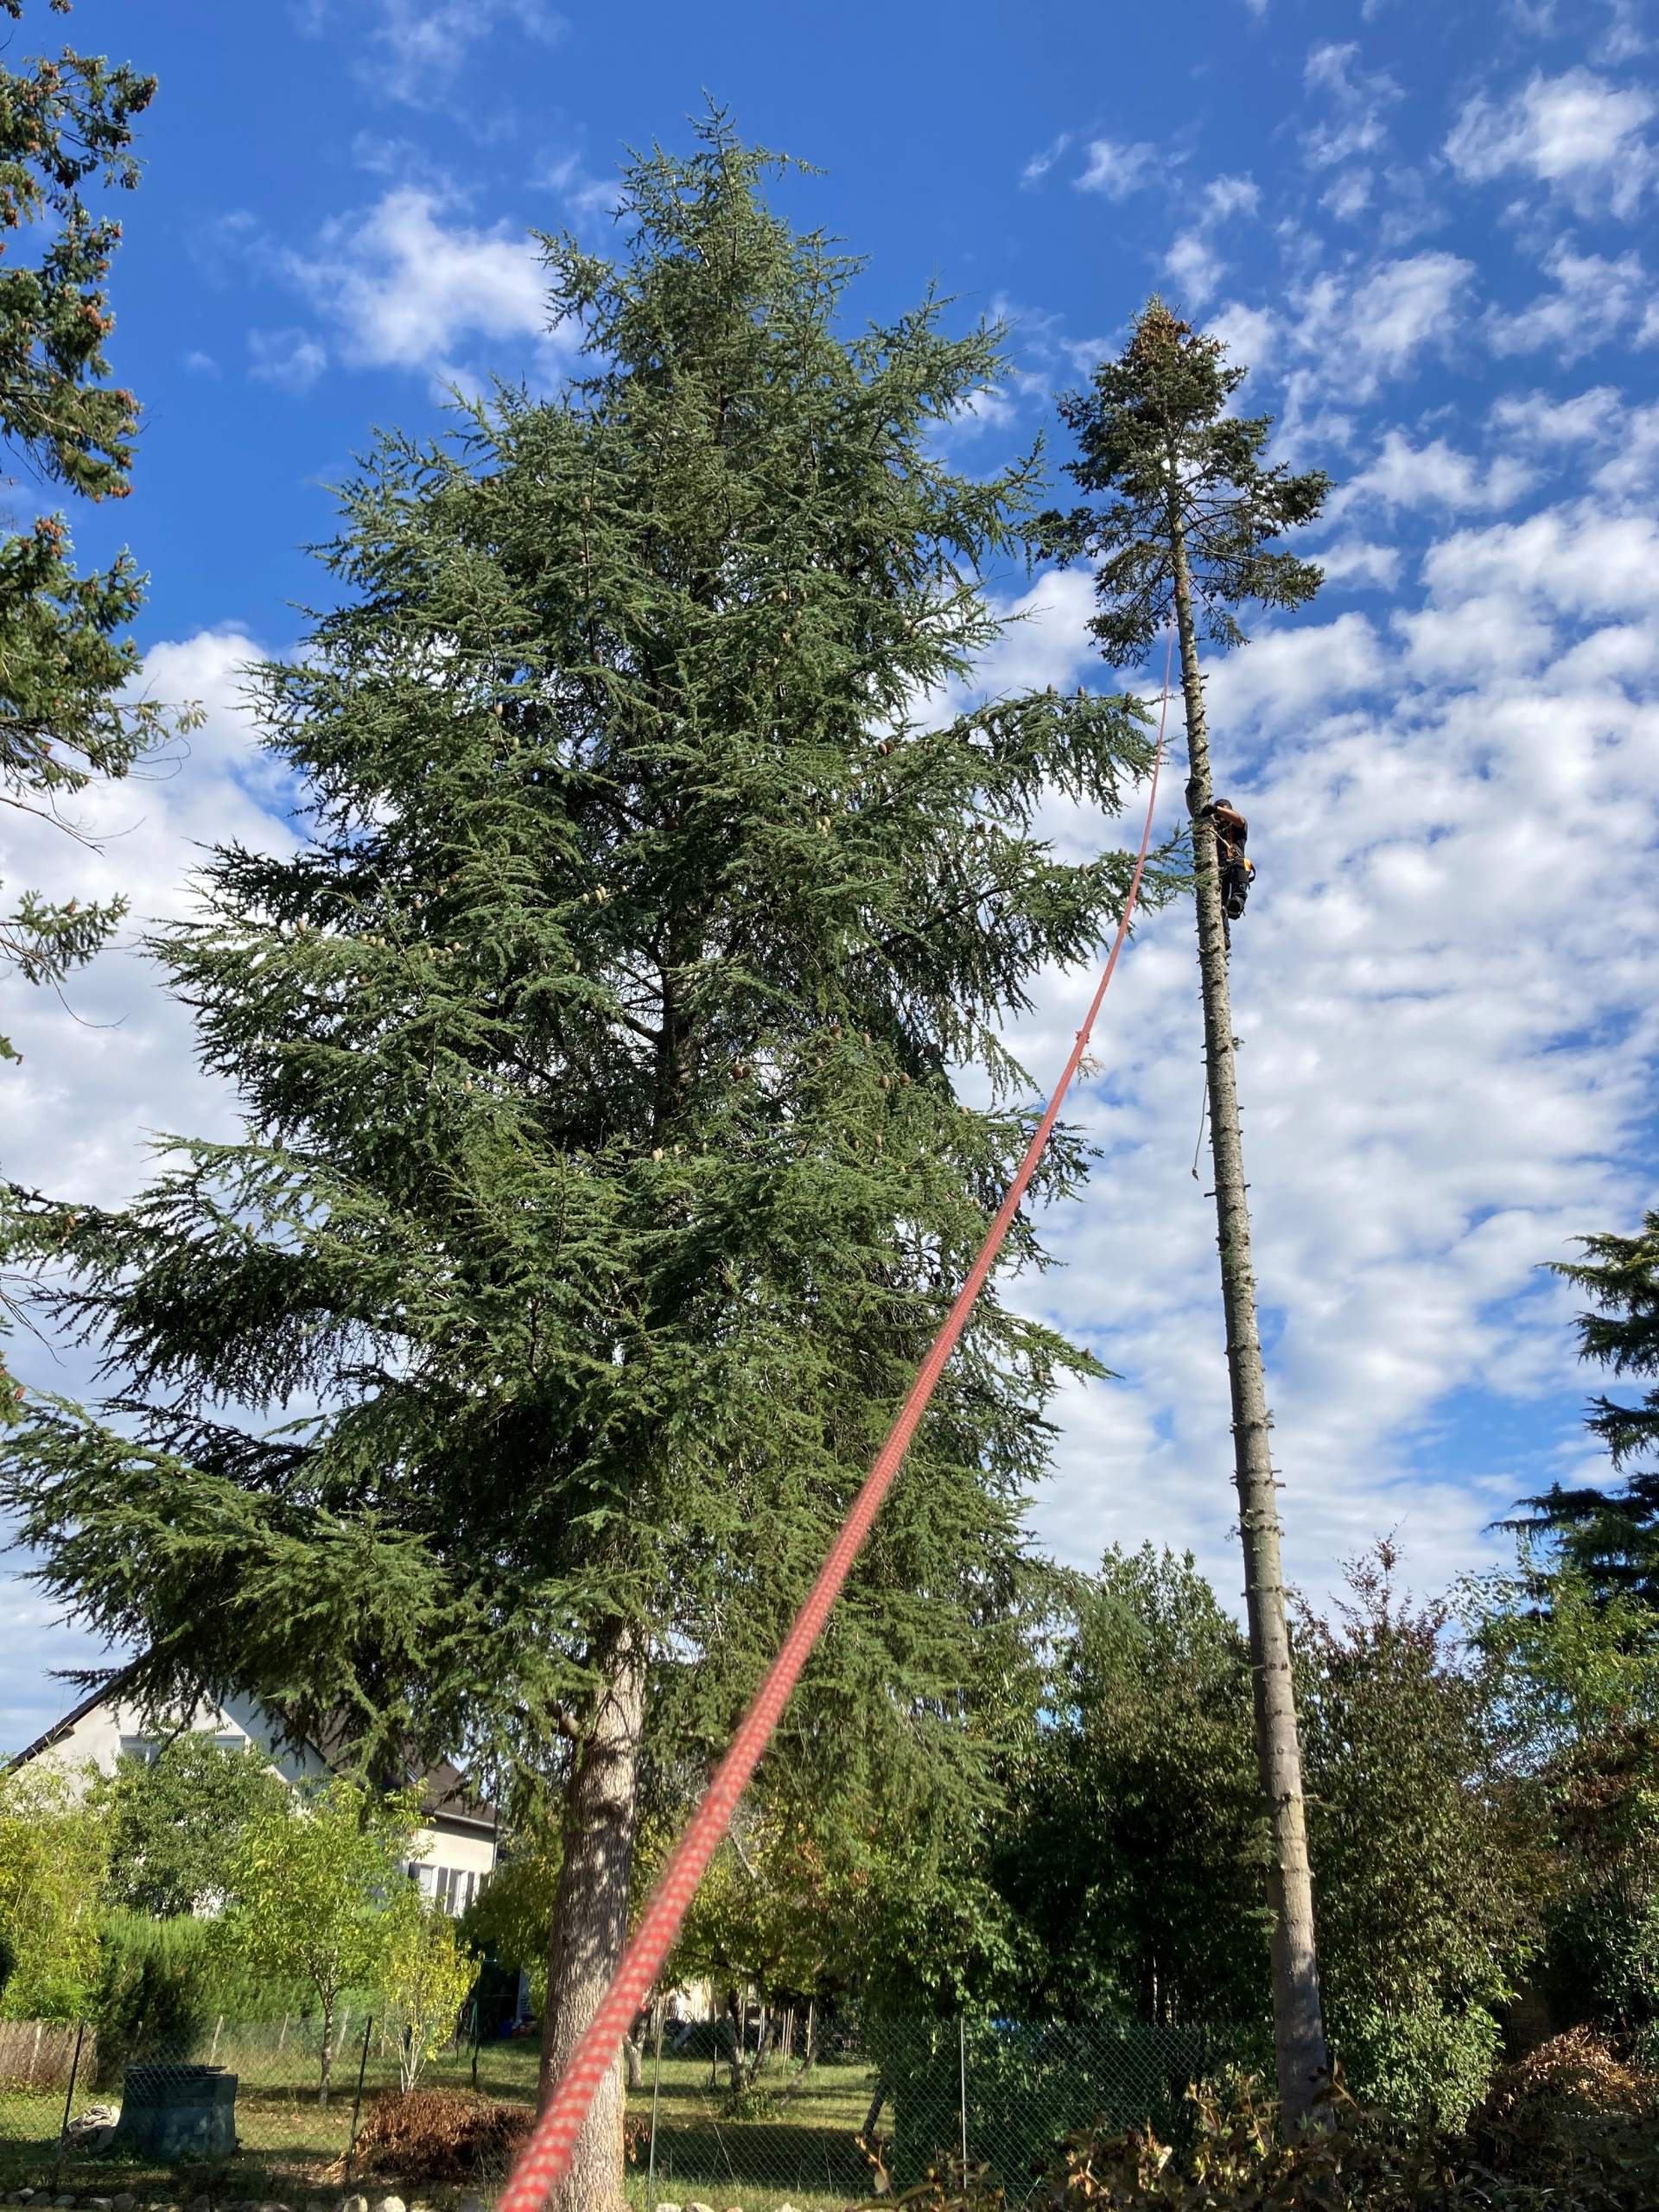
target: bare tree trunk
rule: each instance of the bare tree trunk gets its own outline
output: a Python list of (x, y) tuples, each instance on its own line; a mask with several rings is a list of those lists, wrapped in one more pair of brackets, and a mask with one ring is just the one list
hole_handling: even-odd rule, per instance
[[(547, 2005), (539, 2093), (544, 2107), (575, 2045), (592, 2018), (621, 1955), (626, 1935), (645, 1670), (643, 1643), (631, 1630), (620, 1630), (604, 1660), (605, 1677), (588, 1732), (576, 1751), (564, 1818), (564, 1847), (550, 1936)], [(553, 2212), (620, 2212), (624, 2202), (624, 2080), (620, 2065), (610, 2068), (597, 2093), (577, 2143), (569, 2174), (551, 2201)]]
[(1257, 1319), (1217, 853), (1213, 829), (1202, 812), (1213, 796), (1202, 685), (1183, 530), (1178, 510), (1171, 509), (1172, 546), (1190, 775), (1186, 788), (1195, 847), (1198, 938), (1217, 1212), (1255, 1710), (1259, 1773), (1270, 1823), (1269, 1898), (1274, 1916), (1271, 1960), (1278, 2085), (1287, 2129), (1306, 2126), (1329, 2071), (1318, 1975), (1314, 1917), (1270, 1429)]
[(332, 2035), (334, 2015), (334, 1993), (331, 1991), (323, 1994), (321, 2015), (321, 2044), (318, 2102), (321, 2107), (327, 2107), (330, 2091), (333, 2053)]

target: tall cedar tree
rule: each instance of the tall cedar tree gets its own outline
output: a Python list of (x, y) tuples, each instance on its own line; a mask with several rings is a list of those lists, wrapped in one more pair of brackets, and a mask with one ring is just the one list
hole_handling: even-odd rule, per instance
[[(153, 98), (155, 79), (69, 51), (0, 72), (0, 228), (9, 238), (0, 265), (0, 437), (35, 479), (97, 502), (126, 496), (138, 407), (130, 391), (109, 385), (105, 342), (113, 324), (105, 287), (121, 226), (87, 206), (88, 185), (132, 189), (140, 174), (131, 150), (134, 121)], [(158, 705), (123, 696), (138, 656), (124, 630), (142, 603), (142, 581), (124, 552), (105, 571), (79, 574), (62, 517), (42, 513), (25, 530), (0, 534), (0, 803), (78, 832), (67, 803), (96, 778), (122, 778), (169, 723)], [(53, 901), (27, 889), (0, 918), (0, 969), (52, 986), (92, 957), (119, 925), (126, 902)], [(16, 1385), (0, 1362), (0, 1416), (13, 1409)], [(15, 22), (23, 16), (22, 0), (0, 0), (0, 13)], [(0, 1035), (0, 1060), (22, 1057), (10, 1039)], [(0, 1238), (11, 1210), (0, 1193)], [(15, 251), (38, 241), (38, 259)], [(53, 0), (53, 13), (67, 14), (69, 0)]]
[[(1614, 1375), (1653, 1378), (1653, 1384), (1636, 1404), (1599, 1394), (1591, 1401), (1586, 1424), (1609, 1449), (1614, 1470), (1625, 1475), (1618, 1491), (1554, 1484), (1547, 1492), (1521, 1501), (1529, 1512), (1504, 1526), (1549, 1536), (1600, 1595), (1625, 1594), (1659, 1609), (1659, 1211), (1649, 1211), (1637, 1236), (1603, 1235), (1584, 1238), (1585, 1262), (1559, 1264), (1554, 1270), (1591, 1298), (1592, 1308), (1578, 1318), (1580, 1355)], [(1653, 1465), (1631, 1465), (1638, 1458), (1651, 1458)]]
[[(859, 338), (837, 334), (853, 263), (769, 213), (760, 192), (771, 162), (712, 117), (691, 158), (652, 153), (626, 175), (626, 257), (613, 264), (547, 238), (551, 310), (593, 365), (554, 404), (502, 388), (443, 445), (385, 436), (349, 487), (327, 565), (341, 588), (299, 662), (260, 673), (269, 749), (301, 781), (311, 834), (291, 859), (222, 848), (205, 869), (206, 917), (156, 941), (174, 988), (197, 1012), (204, 1065), (238, 1084), (250, 1125), (240, 1144), (174, 1141), (160, 1179), (119, 1217), (36, 1209), (40, 1245), (79, 1272), (67, 1311), (107, 1346), (108, 1421), (47, 1406), (14, 1438), (1, 1493), (45, 1557), (41, 1579), (97, 1629), (141, 1645), (152, 1695), (242, 1681), (306, 1724), (344, 1723), (370, 1771), (408, 1745), (467, 1747), (563, 1794), (565, 1836), (550, 1955), (544, 2082), (589, 2018), (625, 1938), (641, 1744), (656, 1680), (672, 1678), (677, 1748), (707, 1755), (768, 1657), (1006, 1185), (1033, 1121), (1027, 1083), (995, 1038), (1043, 966), (1089, 957), (1127, 892), (1127, 855), (1063, 866), (1029, 827), (1056, 791), (1112, 809), (1149, 762), (1142, 715), (1128, 700), (1044, 693), (957, 704), (1000, 630), (980, 564), (1020, 549), (1035, 462), (965, 479), (938, 458), (937, 429), (1001, 372), (998, 334), (943, 334), (937, 302)], [(1057, 1370), (1087, 1362), (989, 1295), (982, 1303), (776, 1754), (826, 1785), (920, 1772), (950, 1786), (957, 1693), (1020, 1575), (1020, 1497), (1048, 1454), (1042, 1408)], [(614, 2081), (596, 2102), (564, 2201), (588, 2212), (620, 2200), (620, 2100)], [(1063, 1139), (1041, 1173), (1038, 1203), (1075, 1187), (1080, 1149)], [(951, 1071), (973, 1062), (990, 1075), (991, 1103), (963, 1104)], [(1022, 1217), (1012, 1260), (1041, 1256)]]
[(1098, 366), (1089, 391), (1061, 403), (1079, 450), (1069, 473), (1097, 503), (1044, 518), (1041, 539), (1060, 558), (1098, 560), (1096, 635), (1112, 665), (1140, 662), (1173, 620), (1180, 650), (1214, 1176), (1261, 1779), (1273, 1832), (1268, 1879), (1274, 1916), (1272, 1956), (1279, 2090), (1289, 2126), (1305, 2124), (1327, 2074), (1277, 1508), (1242, 1154), (1224, 928), (1214, 832), (1205, 810), (1214, 796), (1197, 636), (1201, 609), (1208, 638), (1225, 650), (1244, 641), (1232, 609), (1247, 601), (1291, 608), (1311, 599), (1322, 579), (1319, 569), (1271, 545), (1281, 533), (1318, 515), (1329, 480), (1262, 465), (1271, 418), (1230, 416), (1226, 404), (1246, 372), (1155, 298), (1141, 312), (1123, 355)]

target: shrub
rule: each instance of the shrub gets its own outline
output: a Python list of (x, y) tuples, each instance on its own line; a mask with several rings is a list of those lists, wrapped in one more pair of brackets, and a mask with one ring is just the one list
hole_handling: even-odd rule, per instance
[(100, 1930), (100, 1973), (92, 2007), (98, 2034), (97, 2081), (101, 2087), (117, 2083), (128, 2063), (154, 2057), (186, 2057), (212, 2016), (215, 1962), (212, 1929), (208, 1924), (188, 1918), (156, 1920), (137, 1913), (118, 1912), (106, 1916)]
[(1376, 2007), (1357, 2007), (1350, 2015), (1340, 2047), (1345, 2074), (1366, 2102), (1379, 2106), (1407, 2121), (1446, 2131), (1462, 2128), (1486, 2095), (1498, 2052), (1501, 2031), (1490, 2012), (1478, 2004), (1454, 2007), (1424, 2000), (1410, 2010), (1396, 2012)]
[(99, 1972), (98, 1907), (108, 1857), (105, 1824), (89, 1796), (86, 1779), (47, 1760), (0, 1776), (0, 1935), (9, 1961), (0, 2005), (7, 2018), (73, 2022), (83, 2013)]

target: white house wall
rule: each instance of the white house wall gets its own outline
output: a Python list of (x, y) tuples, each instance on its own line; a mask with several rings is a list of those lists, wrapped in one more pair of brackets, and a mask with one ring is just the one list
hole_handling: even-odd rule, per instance
[[(410, 1869), (425, 1896), (439, 1898), (452, 1914), (460, 1914), (486, 1882), (494, 1865), (495, 1837), (490, 1829), (436, 1813), (416, 1832)], [(90, 1768), (112, 1775), (121, 1755), (143, 1756), (154, 1751), (163, 1738), (145, 1727), (140, 1710), (116, 1695), (93, 1705), (35, 1756), (79, 1775)], [(188, 1727), (231, 1749), (258, 1748), (290, 1785), (328, 1777), (328, 1764), (310, 1745), (283, 1741), (270, 1713), (251, 1695), (235, 1692), (220, 1706), (204, 1701), (189, 1718)]]

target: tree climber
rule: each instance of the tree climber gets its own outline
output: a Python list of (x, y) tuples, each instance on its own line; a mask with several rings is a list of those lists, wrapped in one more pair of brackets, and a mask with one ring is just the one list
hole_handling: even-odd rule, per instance
[(1225, 799), (1217, 798), (1204, 810), (1214, 830), (1220, 874), (1220, 888), (1224, 912), (1229, 921), (1238, 919), (1243, 914), (1255, 872), (1253, 862), (1247, 857), (1248, 823)]

